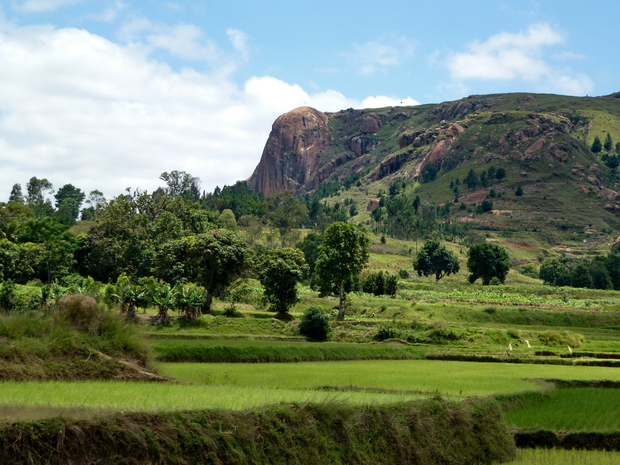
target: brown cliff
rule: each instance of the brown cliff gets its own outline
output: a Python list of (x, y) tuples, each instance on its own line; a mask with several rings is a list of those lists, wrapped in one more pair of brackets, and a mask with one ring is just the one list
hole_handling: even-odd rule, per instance
[(275, 121), (258, 165), (248, 182), (249, 188), (254, 192), (261, 192), (266, 196), (285, 190), (291, 190), (296, 191), (310, 180), (318, 171), (321, 153), (332, 143), (332, 137), (328, 125), (328, 118), (326, 114), (309, 107), (300, 107), (282, 115)]

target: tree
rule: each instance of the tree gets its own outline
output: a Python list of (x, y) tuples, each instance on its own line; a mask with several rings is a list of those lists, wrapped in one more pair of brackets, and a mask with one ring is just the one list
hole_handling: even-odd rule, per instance
[(224, 227), (225, 228), (231, 230), (236, 230), (237, 228), (237, 224), (235, 216), (232, 210), (228, 209), (224, 209), (220, 215), (220, 219)]
[(596, 136), (591, 146), (591, 151), (596, 154), (597, 153), (601, 152), (603, 147), (600, 138), (597, 136)]
[(316, 341), (326, 341), (330, 339), (331, 335), (331, 326), (329, 320), (329, 316), (322, 306), (312, 306), (305, 311), (299, 326), (300, 333), (305, 336)]
[(311, 277), (314, 273), (316, 260), (318, 259), (319, 249), (323, 241), (322, 236), (314, 233), (309, 233), (301, 242), (296, 245), (296, 248), (300, 249), (304, 254), (305, 261), (308, 267), (308, 273)]
[(522, 186), (519, 185), (516, 190), (515, 192), (515, 196), (519, 196), (519, 197), (523, 195), (523, 191)]
[(199, 178), (193, 176), (187, 172), (174, 170), (169, 173), (165, 172), (160, 175), (160, 179), (166, 182), (167, 186), (165, 190), (166, 194), (170, 196), (180, 196), (188, 200), (197, 201), (200, 197), (200, 186), (201, 182)]
[(506, 177), (506, 171), (503, 167), (499, 167), (501, 168), (498, 168), (495, 174), (495, 178), (499, 181)]
[(169, 241), (160, 245), (155, 253), (153, 270), (157, 276), (171, 283), (176, 283), (189, 281), (197, 283), (205, 288), (205, 297), (204, 310), (209, 312), (213, 296), (218, 290), (223, 290), (242, 274), (250, 265), (251, 252), (247, 245), (234, 231), (216, 230), (208, 233), (199, 234)]
[(474, 283), (478, 278), (482, 278), (482, 285), (488, 285), (495, 276), (502, 284), (511, 266), (509, 257), (505, 249), (498, 245), (484, 242), (486, 243), (476, 244), (471, 246), (468, 251), (468, 255), (467, 266), (470, 273), (469, 282)]
[(423, 276), (435, 275), (436, 282), (445, 276), (459, 272), (460, 268), (458, 259), (455, 254), (451, 252), (437, 240), (428, 240), (421, 249), (416, 259), (413, 263), (414, 270), (417, 270), (419, 276)]
[(302, 223), (308, 215), (308, 210), (304, 203), (295, 197), (292, 191), (284, 191), (278, 193), (272, 194), (267, 200), (268, 213), (264, 216), (270, 225), (278, 230), (280, 237), (282, 247), (284, 247), (288, 237), (293, 229), (300, 227)]
[(24, 197), (23, 197), (21, 184), (17, 183), (13, 185), (8, 201), (17, 203), (24, 204)]
[(81, 205), (84, 200), (85, 195), (82, 191), (71, 184), (66, 184), (57, 191), (55, 195), (55, 205), (57, 209), (61, 209), (64, 204), (69, 204), (68, 212), (74, 219), (78, 218)]
[(53, 214), (53, 208), (50, 201), (45, 199), (45, 195), (49, 193), (53, 193), (53, 185), (46, 179), (39, 179), (35, 177), (32, 177), (27, 184), (26, 188), (27, 190), (27, 197), (26, 199), (28, 203), (39, 216), (49, 216)]
[(298, 302), (297, 282), (301, 281), (308, 269), (304, 259), (304, 255), (302, 251), (298, 249), (284, 248), (286, 249), (272, 249), (260, 256), (257, 272), (260, 281), (264, 288), (264, 298), (270, 305), (271, 310), (279, 314), (286, 314), (291, 307)]
[(425, 167), (422, 173), (421, 180), (422, 183), (427, 183), (435, 180), (437, 175), (438, 171), (434, 164), (432, 163), (428, 163)]
[(369, 255), (370, 240), (365, 231), (356, 225), (340, 222), (336, 222), (328, 227), (323, 237), (323, 243), (319, 249), (319, 256), (316, 263), (316, 272), (319, 280), (325, 283), (332, 283), (338, 288), (339, 296), (339, 311), (338, 318), (343, 320), (345, 312), (344, 305), (345, 297), (344, 284), (346, 280), (358, 275), (367, 263)]
[(589, 265), (585, 260), (580, 260), (571, 273), (571, 279), (570, 283), (572, 287), (585, 288), (590, 288), (590, 289), (594, 287)]
[(610, 133), (607, 133), (604, 144), (603, 145), (604, 149), (608, 152), (612, 150), (613, 146), (613, 141), (611, 136)]
[(539, 278), (543, 280), (544, 284), (555, 286), (566, 286), (570, 285), (570, 271), (564, 263), (558, 259), (552, 258), (544, 261), (541, 265), (539, 273)]
[(478, 185), (479, 185), (480, 181), (478, 177), (478, 176), (473, 169), (470, 169), (469, 173), (468, 174), (463, 181), (466, 186), (471, 190), (475, 190)]
[(608, 272), (613, 285), (613, 289), (620, 290), (620, 254), (611, 252), (606, 256), (606, 264)]
[(593, 287), (596, 289), (613, 289), (613, 283), (607, 267), (607, 257), (599, 256), (595, 256), (590, 263), (589, 269), (592, 280)]

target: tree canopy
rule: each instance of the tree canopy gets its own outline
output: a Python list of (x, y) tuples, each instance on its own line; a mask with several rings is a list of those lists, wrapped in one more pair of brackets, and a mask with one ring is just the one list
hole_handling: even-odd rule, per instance
[(271, 310), (280, 314), (285, 314), (299, 299), (297, 292), (297, 282), (301, 281), (308, 269), (304, 259), (304, 254), (301, 250), (289, 248), (283, 249), (272, 249), (263, 254), (260, 258), (257, 268), (257, 273), (260, 281), (264, 288), (264, 295), (265, 299), (270, 305)]
[(478, 278), (482, 278), (482, 285), (488, 285), (493, 278), (497, 278), (502, 284), (504, 282), (511, 265), (509, 257), (505, 249), (498, 245), (487, 242), (473, 245), (469, 248), (467, 265), (470, 273), (469, 282), (474, 283)]
[(368, 261), (370, 240), (365, 231), (356, 225), (337, 221), (328, 227), (323, 237), (323, 242), (319, 249), (319, 254), (316, 264), (316, 272), (319, 280), (325, 283), (333, 283), (339, 289), (339, 319), (343, 319), (345, 314), (344, 303), (345, 298), (344, 285), (345, 280), (349, 279), (359, 274)]
[(417, 270), (419, 276), (423, 276), (435, 275), (436, 282), (445, 276), (459, 272), (460, 268), (459, 261), (455, 254), (451, 252), (437, 240), (429, 240), (423, 246), (413, 264), (414, 270)]

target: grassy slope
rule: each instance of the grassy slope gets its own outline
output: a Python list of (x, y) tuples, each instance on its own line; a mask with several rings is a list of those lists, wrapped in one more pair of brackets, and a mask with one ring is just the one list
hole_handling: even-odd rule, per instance
[[(373, 226), (365, 205), (381, 191), (386, 192), (392, 181), (399, 178), (407, 180), (409, 184), (406, 191), (408, 195), (420, 195), (423, 200), (441, 204), (454, 199), (448, 184), (457, 178), (462, 180), (471, 168), (479, 172), (492, 166), (507, 168), (507, 178), (492, 187), (503, 197), (494, 199), (494, 209), (509, 212), (495, 216), (490, 214), (480, 215), (465, 214), (478, 223), (496, 228), (517, 231), (525, 231), (523, 240), (527, 243), (535, 241), (543, 232), (551, 246), (563, 245), (571, 248), (571, 243), (585, 240), (588, 246), (602, 247), (615, 238), (613, 230), (620, 230), (620, 221), (602, 208), (608, 202), (597, 195), (600, 189), (588, 181), (591, 166), (597, 164), (604, 180), (609, 178), (608, 170), (599, 158), (591, 153), (588, 148), (595, 134), (602, 138), (609, 132), (615, 142), (620, 140), (620, 99), (608, 98), (582, 98), (537, 94), (530, 100), (530, 94), (503, 94), (478, 97), (488, 103), (484, 111), (467, 115), (462, 122), (467, 129), (456, 141), (450, 153), (465, 162), (448, 172), (440, 171), (436, 181), (421, 185), (414, 182), (407, 173), (418, 161), (414, 160), (397, 172), (374, 182), (364, 178), (361, 186), (353, 186), (326, 200), (333, 202), (354, 199), (360, 213), (354, 220)], [(511, 134), (526, 126), (534, 112), (554, 123), (575, 115), (588, 117), (588, 123), (574, 126), (569, 132), (558, 131), (552, 135), (544, 134), (547, 143), (554, 142), (571, 153), (564, 164), (545, 155), (533, 160), (518, 161), (501, 152), (499, 139), (505, 134)], [(367, 154), (337, 168), (330, 180), (342, 179), (345, 173), (363, 168), (362, 174), (371, 173), (386, 156), (404, 150), (397, 147), (398, 136), (404, 128), (427, 128), (439, 122), (429, 120), (429, 113), (436, 105), (401, 108), (412, 116), (407, 120), (392, 119), (393, 112), (391, 108), (368, 110), (382, 116), (383, 125), (378, 133), (372, 136), (381, 143)], [(325, 155), (324, 163), (343, 153), (349, 152), (348, 142), (358, 131), (356, 124), (347, 125), (332, 115), (330, 122), (336, 143)], [(482, 155), (489, 152), (497, 154), (495, 159), (486, 164), (482, 160)], [(517, 186), (522, 186), (526, 193), (521, 197), (513, 196)], [(581, 178), (571, 172), (576, 165), (583, 166)], [(523, 151), (540, 136), (520, 144), (519, 148)], [(461, 199), (467, 200), (468, 191), (465, 186), (461, 186)], [(595, 234), (583, 235), (585, 226), (591, 226)], [(477, 146), (485, 149), (478, 155), (472, 155)], [(509, 116), (503, 119), (496, 117), (498, 113)], [(588, 189), (589, 194), (582, 193), (580, 189)], [(499, 241), (507, 242), (502, 236)]]

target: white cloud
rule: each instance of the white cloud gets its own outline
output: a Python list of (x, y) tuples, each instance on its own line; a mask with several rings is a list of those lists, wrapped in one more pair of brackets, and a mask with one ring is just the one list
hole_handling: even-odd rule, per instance
[(452, 54), (448, 59), (448, 66), (453, 78), (458, 79), (501, 79), (505, 80), (519, 78), (529, 81), (537, 80), (542, 76), (549, 73), (549, 67), (540, 57), (540, 50), (542, 46), (563, 43), (563, 36), (552, 30), (547, 24), (532, 26), (526, 33), (509, 34), (504, 32), (491, 37), (485, 42), (481, 43), (477, 41), (468, 46), (469, 52)]
[[(565, 35), (546, 24), (542, 23), (531, 26), (526, 32), (512, 33), (503, 32), (490, 37), (486, 42), (475, 41), (468, 45), (465, 52), (449, 54), (446, 64), (454, 81), (459, 81), (475, 79), (488, 80), (522, 80), (532, 85), (538, 84), (542, 88), (562, 92), (572, 89), (570, 93), (581, 92), (591, 90), (592, 82), (587, 76), (573, 76), (570, 69), (557, 70), (545, 59), (544, 48), (565, 44)], [(557, 56), (565, 58), (575, 58), (572, 54), (566, 52)]]
[[(110, 197), (120, 194), (126, 187), (152, 190), (161, 185), (158, 177), (163, 171), (185, 170), (201, 178), (204, 189), (211, 190), (217, 185), (231, 184), (250, 175), (258, 162), (271, 126), (277, 116), (298, 106), (307, 105), (326, 111), (386, 102), (386, 97), (375, 97), (363, 102), (349, 99), (334, 90), (310, 94), (298, 86), (270, 77), (251, 77), (241, 89), (232, 82), (226, 72), (201, 73), (191, 69), (176, 71), (149, 56), (149, 48), (132, 42), (123, 46), (84, 30), (70, 28), (55, 29), (50, 26), (30, 27), (6, 27), (0, 33), (0, 133), (0, 200), (6, 199), (13, 183), (26, 183), (31, 176), (47, 177), (57, 188), (69, 182), (87, 192), (97, 188)], [(193, 40), (202, 35), (190, 28), (177, 35)]]
[(394, 37), (390, 36), (360, 44), (354, 44), (354, 52), (346, 54), (357, 66), (361, 74), (370, 75), (387, 70), (387, 68), (399, 66), (406, 60), (413, 56), (415, 46), (415, 42), (403, 36)]
[(235, 29), (228, 29), (226, 32), (234, 48), (242, 57), (246, 62), (249, 57), (249, 50), (247, 42), (248, 38), (247, 34), (242, 31)]
[(51, 11), (67, 6), (68, 6), (80, 3), (84, 0), (27, 0), (23, 1), (13, 1), (12, 5), (15, 10), (27, 13), (39, 13)]
[(215, 41), (207, 39), (201, 29), (194, 25), (188, 24), (179, 24), (172, 26), (165, 24), (152, 22), (145, 18), (135, 18), (122, 26), (119, 32), (120, 38), (126, 42), (144, 47), (150, 52), (157, 50), (165, 50), (174, 55), (186, 60), (202, 60), (212, 64), (220, 61), (222, 53)]
[(118, 0), (108, 5), (101, 13), (93, 15), (90, 18), (96, 21), (109, 22), (113, 21), (117, 19), (121, 11), (127, 8), (128, 4)]

